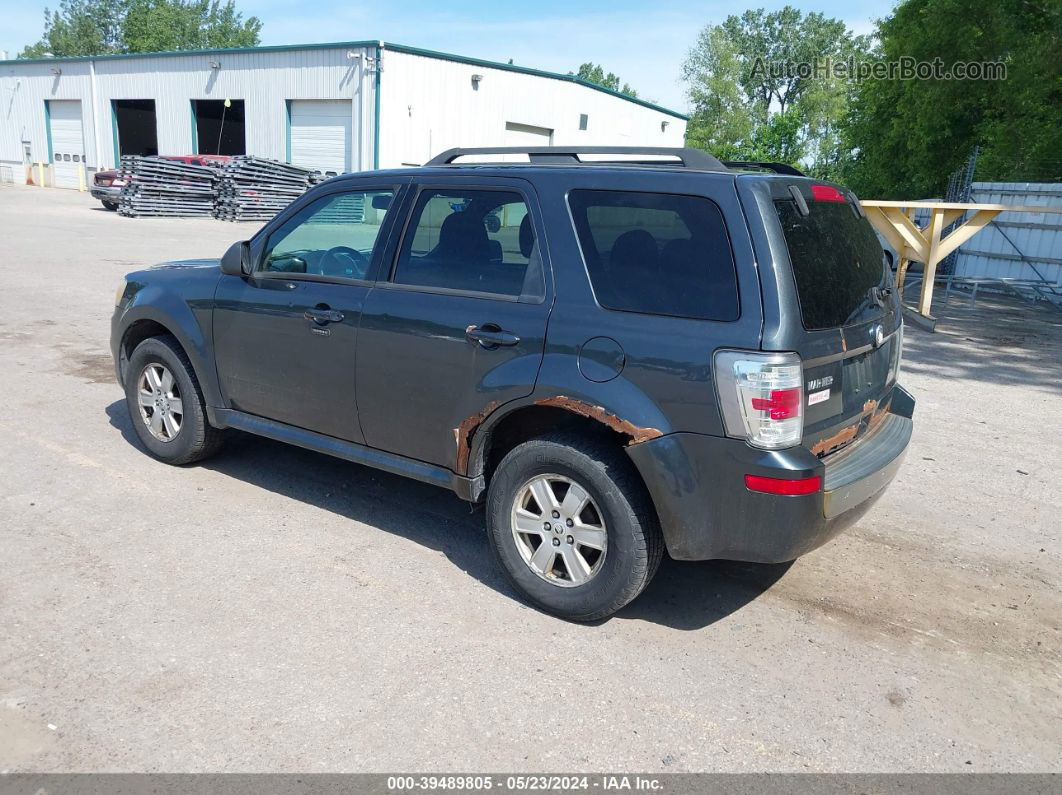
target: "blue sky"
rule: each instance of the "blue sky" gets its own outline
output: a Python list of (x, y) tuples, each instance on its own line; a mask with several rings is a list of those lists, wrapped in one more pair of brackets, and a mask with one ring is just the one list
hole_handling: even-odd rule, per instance
[[(678, 110), (687, 108), (680, 77), (681, 62), (702, 27), (751, 7), (780, 8), (785, 2), (712, 0), (664, 2), (621, 0), (594, 2), (536, 0), (532, 3), (506, 2), (428, 2), (413, 0), (369, 3), (346, 0), (237, 0), (238, 9), (263, 19), (263, 44), (284, 44), (367, 39), (378, 39), (498, 61), (513, 59), (517, 64), (559, 72), (573, 71), (584, 61), (596, 61), (634, 86), (641, 95)], [(3, 0), (3, 24), (0, 28), (0, 48), (14, 57), (25, 44), (37, 41), (43, 29), (43, 7), (59, 5), (55, 0)], [(790, 2), (794, 6), (843, 20), (856, 33), (870, 33), (875, 19), (888, 15), (894, 0)]]

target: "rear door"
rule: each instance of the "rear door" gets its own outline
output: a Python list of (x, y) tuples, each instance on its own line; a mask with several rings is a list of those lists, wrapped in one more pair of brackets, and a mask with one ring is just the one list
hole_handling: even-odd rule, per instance
[(764, 348), (768, 350), (794, 350), (802, 356), (804, 379), (804, 445), (821, 457), (845, 446), (866, 433), (885, 413), (896, 378), (902, 338), (901, 312), (881, 246), (854, 195), (840, 187), (801, 178), (739, 178), (744, 183), (743, 200), (750, 197), (747, 180), (760, 183), (758, 207), (765, 227), (768, 256), (762, 258), (761, 278), (764, 284), (765, 318)]
[(537, 199), (529, 182), (521, 179), (455, 176), (415, 181), (405, 226), (391, 265), (365, 300), (358, 340), (357, 381), (359, 414), (367, 445), (463, 473), (468, 453), (468, 435), (480, 418), (504, 403), (532, 393), (541, 361), (552, 291)]

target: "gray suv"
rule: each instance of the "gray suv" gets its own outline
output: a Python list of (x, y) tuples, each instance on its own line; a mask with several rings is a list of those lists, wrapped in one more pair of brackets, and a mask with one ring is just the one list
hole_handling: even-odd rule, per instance
[(112, 351), (136, 432), (150, 454), (171, 464), (188, 464), (216, 452), (229, 428), (250, 432), (441, 486), (470, 502), (484, 502), (489, 545), (515, 589), (535, 607), (582, 622), (607, 617), (636, 597), (652, 578), (665, 551), (674, 558), (782, 562), (813, 550), (859, 518), (891, 482), (909, 445), (914, 401), (897, 383), (903, 335), (900, 305), (874, 233), (854, 194), (777, 164), (728, 164), (695, 149), (552, 148), (450, 150), (421, 168), (342, 175), (316, 186), (220, 259), (168, 263), (130, 274), (119, 290), (112, 325)]

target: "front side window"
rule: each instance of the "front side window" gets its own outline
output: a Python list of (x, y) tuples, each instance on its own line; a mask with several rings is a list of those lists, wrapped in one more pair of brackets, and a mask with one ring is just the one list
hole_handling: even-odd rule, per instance
[(569, 204), (586, 266), (598, 302), (603, 308), (641, 313), (724, 321), (736, 320), (739, 315), (738, 291), (733, 255), (722, 213), (715, 203), (703, 197), (627, 191), (574, 190), (569, 193)]
[(323, 197), (299, 211), (269, 235), (260, 270), (267, 273), (308, 274), (365, 280), (368, 274), (373, 251), (393, 196), (393, 191), (368, 191), (335, 194)]
[(531, 218), (526, 203), (518, 192), (498, 190), (428, 189), (420, 193), (402, 245), (393, 280), (397, 284), (517, 297), (541, 295), (542, 274)]

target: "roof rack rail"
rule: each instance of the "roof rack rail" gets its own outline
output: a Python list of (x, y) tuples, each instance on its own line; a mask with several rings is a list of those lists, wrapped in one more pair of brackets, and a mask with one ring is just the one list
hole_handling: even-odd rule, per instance
[[(534, 147), (500, 147), (454, 148), (445, 151), (428, 161), (424, 166), (439, 166), (454, 165), (453, 161), (460, 157), (479, 155), (527, 155), (532, 164), (577, 165), (679, 165), (691, 169), (709, 171), (727, 171), (727, 166), (713, 156), (703, 151), (690, 148), (607, 146), (539, 146)], [(580, 159), (579, 155), (641, 155), (655, 158), (672, 157), (681, 162), (674, 164), (658, 160), (622, 160), (608, 161)]]
[(799, 170), (789, 165), (775, 162), (743, 161), (723, 161), (723, 165), (729, 168), (734, 169), (747, 168), (765, 170), (780, 174), (795, 176), (808, 176)]

